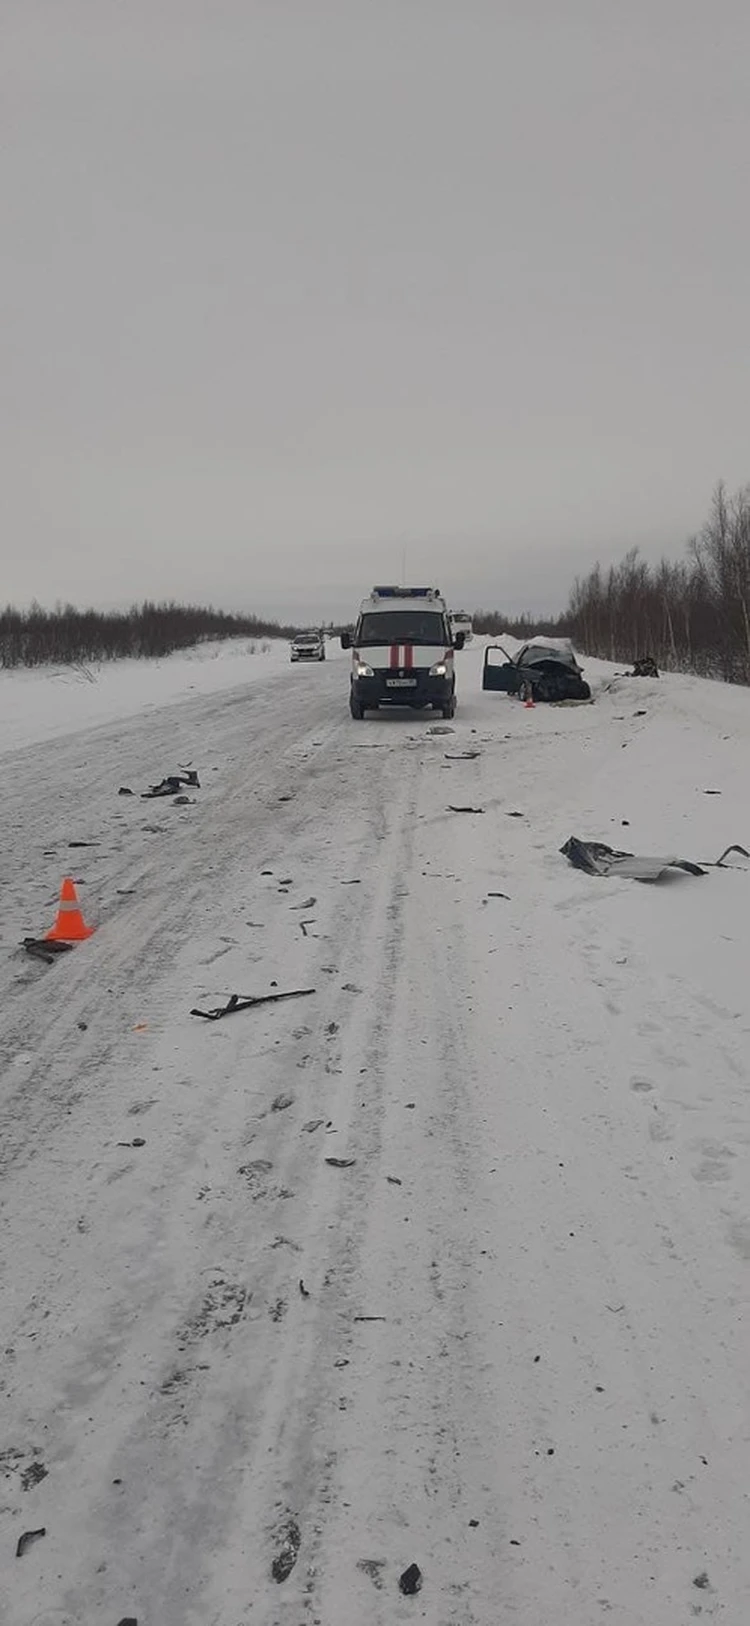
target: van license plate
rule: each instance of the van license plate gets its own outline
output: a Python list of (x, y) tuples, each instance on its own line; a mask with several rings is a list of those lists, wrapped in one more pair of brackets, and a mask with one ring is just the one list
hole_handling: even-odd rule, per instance
[(414, 678), (397, 678), (393, 679), (389, 678), (386, 681), (386, 687), (405, 688), (413, 688), (417, 686), (417, 680)]

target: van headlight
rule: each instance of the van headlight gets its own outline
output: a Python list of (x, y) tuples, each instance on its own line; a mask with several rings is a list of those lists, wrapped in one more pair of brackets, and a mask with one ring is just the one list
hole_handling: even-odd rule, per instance
[(429, 673), (430, 676), (436, 676), (445, 677), (447, 674), (447, 668), (444, 661), (436, 664), (431, 667)]
[(361, 678), (370, 677), (374, 676), (374, 671), (370, 666), (363, 662), (358, 662), (356, 670), (356, 675)]

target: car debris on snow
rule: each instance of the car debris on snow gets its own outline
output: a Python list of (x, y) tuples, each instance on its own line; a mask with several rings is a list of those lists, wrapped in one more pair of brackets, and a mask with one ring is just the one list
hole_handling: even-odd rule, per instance
[(726, 860), (731, 854), (735, 853), (746, 859), (750, 860), (750, 852), (742, 846), (738, 844), (732, 844), (722, 853), (721, 857), (712, 864), (709, 862), (705, 862), (705, 867), (744, 867), (742, 866), (730, 866), (726, 864)]
[(647, 882), (656, 882), (673, 868), (695, 876), (704, 876), (707, 869), (734, 867), (727, 865), (726, 860), (732, 853), (750, 860), (750, 853), (739, 844), (730, 845), (716, 861), (701, 860), (700, 864), (673, 857), (647, 857), (616, 851), (602, 843), (584, 841), (572, 836), (560, 850), (574, 866), (591, 875), (616, 876)]
[(216, 1021), (230, 1014), (243, 1011), (257, 1006), (281, 1001), (293, 998), (310, 996), (315, 993), (316, 989), (299, 989), (258, 996), (244, 996), (236, 994), (232, 994), (224, 1006), (215, 1007), (208, 1011), (195, 1008), (191, 1009), (190, 1014), (211, 1021)]
[(332, 1157), (327, 1157), (325, 1160), (326, 1164), (332, 1167), (340, 1169), (347, 1168), (354, 1166), (356, 1161), (355, 1159), (344, 1159)]
[(450, 804), (447, 811), (460, 814), (471, 814), (480, 815), (484, 813), (484, 808), (467, 805), (456, 805)]
[(301, 1540), (299, 1528), (295, 1520), (290, 1519), (280, 1532), (280, 1544), (277, 1553), (272, 1562), (271, 1571), (274, 1580), (279, 1584), (286, 1581), (294, 1568), (297, 1561)]
[(51, 939), (37, 939), (29, 936), (24, 938), (21, 945), (24, 951), (31, 956), (51, 965), (59, 954), (70, 951), (74, 945), (69, 942)]
[(198, 773), (193, 769), (179, 774), (166, 776), (159, 784), (153, 785), (145, 792), (141, 794), (141, 799), (152, 799), (176, 795), (185, 786), (192, 788), (200, 788)]
[(38, 1529), (25, 1532), (19, 1537), (16, 1548), (16, 1558), (21, 1558), (32, 1544), (46, 1536), (46, 1528), (43, 1527)]
[(417, 1564), (413, 1563), (403, 1572), (399, 1578), (399, 1589), (405, 1595), (414, 1595), (420, 1591), (423, 1583), (423, 1579), (422, 1574)]
[(573, 866), (593, 876), (616, 876), (647, 882), (656, 882), (671, 870), (679, 870), (694, 876), (705, 876), (705, 870), (695, 863), (673, 857), (646, 857), (616, 851), (602, 843), (584, 841), (572, 836), (560, 850)]
[(644, 677), (659, 678), (659, 672), (655, 661), (651, 657), (647, 657), (634, 662), (632, 671), (624, 675), (632, 677)]
[(23, 1492), (28, 1492), (34, 1488), (44, 1480), (48, 1475), (49, 1471), (43, 1463), (38, 1461), (34, 1461), (25, 1469), (21, 1473), (21, 1488)]

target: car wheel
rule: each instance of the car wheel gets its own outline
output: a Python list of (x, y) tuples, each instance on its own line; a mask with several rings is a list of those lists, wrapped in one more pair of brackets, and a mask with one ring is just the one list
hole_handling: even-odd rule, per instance
[(359, 699), (352, 690), (350, 695), (349, 705), (352, 718), (356, 720), (363, 720), (365, 715), (363, 707)]

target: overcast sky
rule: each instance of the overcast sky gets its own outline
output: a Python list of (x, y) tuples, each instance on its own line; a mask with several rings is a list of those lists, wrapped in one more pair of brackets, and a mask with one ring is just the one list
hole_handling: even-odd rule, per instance
[(675, 553), (704, 517), (717, 478), (738, 486), (750, 477), (750, 0), (231, 0), (0, 0), (0, 196), (2, 203), (0, 418), (0, 599), (112, 603), (159, 594), (305, 618), (305, 608), (343, 615), (375, 581), (406, 577), (443, 586), (457, 607), (562, 608), (573, 575), (632, 546)]

